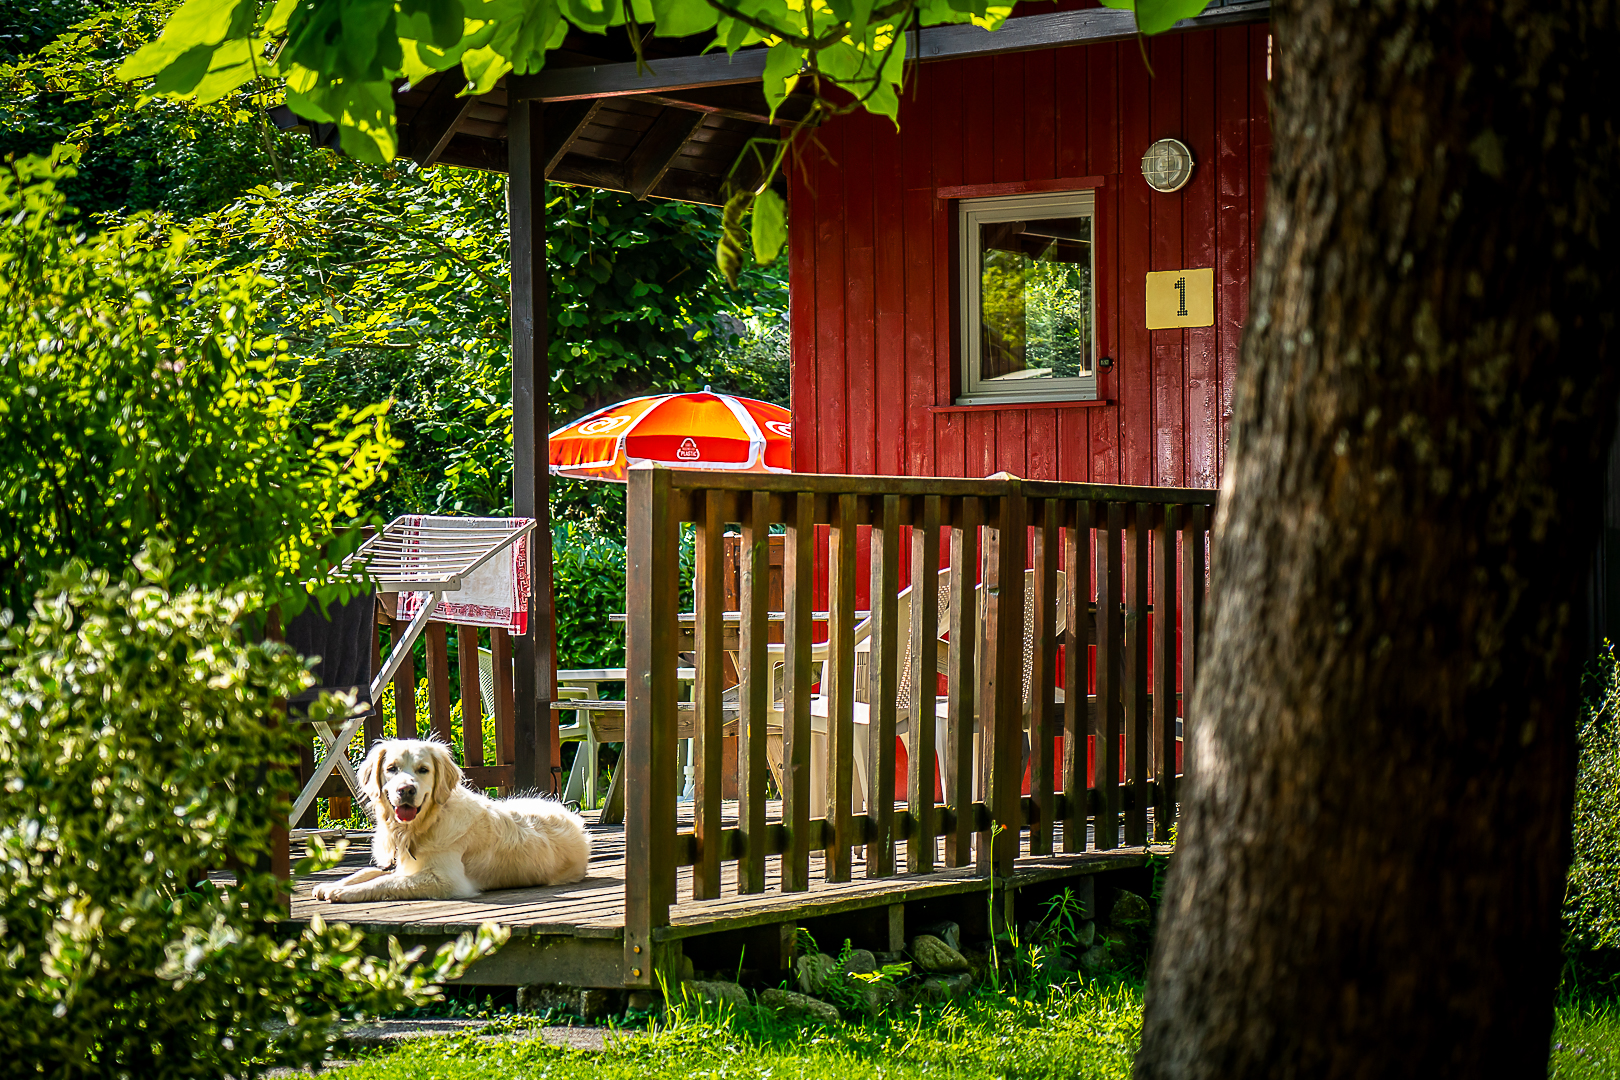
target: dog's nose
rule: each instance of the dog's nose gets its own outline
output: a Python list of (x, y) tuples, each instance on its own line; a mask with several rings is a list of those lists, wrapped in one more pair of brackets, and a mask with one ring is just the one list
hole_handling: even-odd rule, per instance
[(398, 790), (400, 795), (408, 797), (414, 795), (417, 790), (415, 784), (405, 784), (400, 786)]

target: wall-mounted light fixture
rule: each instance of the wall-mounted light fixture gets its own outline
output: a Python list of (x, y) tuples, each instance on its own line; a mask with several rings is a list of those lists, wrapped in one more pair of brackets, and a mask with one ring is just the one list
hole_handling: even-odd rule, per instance
[(1142, 170), (1144, 178), (1150, 187), (1157, 191), (1167, 193), (1177, 191), (1188, 183), (1193, 172), (1194, 162), (1190, 149), (1178, 139), (1164, 138), (1153, 143), (1144, 154), (1142, 160)]

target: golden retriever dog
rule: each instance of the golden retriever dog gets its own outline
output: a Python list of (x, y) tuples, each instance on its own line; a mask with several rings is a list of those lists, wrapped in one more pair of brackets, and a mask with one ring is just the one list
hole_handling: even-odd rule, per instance
[(422, 740), (388, 740), (375, 745), (361, 766), (360, 775), (375, 825), (372, 865), (334, 883), (315, 886), (313, 897), (334, 902), (470, 898), (485, 890), (570, 883), (586, 877), (590, 843), (583, 819), (550, 797), (495, 800), (463, 786), (463, 774), (445, 744)]

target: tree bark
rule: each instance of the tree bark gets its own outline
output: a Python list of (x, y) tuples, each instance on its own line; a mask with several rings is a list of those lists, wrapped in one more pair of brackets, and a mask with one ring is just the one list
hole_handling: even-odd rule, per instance
[(1546, 1075), (1572, 799), (1579, 657), (1573, 608), (1599, 526), (1598, 477), (1616, 413), (1615, 288), (1616, 7), (1608, 3), (1282, 0), (1273, 6), (1275, 157), (1214, 552), (1207, 654), (1196, 693), (1192, 776), (1147, 993), (1138, 1078)]

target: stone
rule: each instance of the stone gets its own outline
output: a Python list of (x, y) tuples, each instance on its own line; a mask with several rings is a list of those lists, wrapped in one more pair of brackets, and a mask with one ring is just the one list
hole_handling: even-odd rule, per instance
[(1111, 950), (1105, 944), (1099, 944), (1091, 947), (1080, 957), (1080, 965), (1082, 970), (1093, 974), (1113, 968), (1113, 959)]
[(692, 981), (684, 984), (689, 996), (713, 1005), (728, 1005), (738, 1011), (747, 1010), (751, 1005), (746, 991), (736, 983), (721, 981)]
[(914, 1000), (920, 1003), (931, 1004), (939, 1004), (971, 992), (975, 982), (971, 974), (963, 973), (949, 976), (932, 976), (924, 980), (913, 993)]
[(796, 976), (799, 992), (809, 995), (819, 995), (825, 991), (829, 981), (836, 971), (836, 961), (825, 953), (819, 953), (799, 957), (796, 967)]
[(916, 937), (912, 943), (912, 953), (919, 971), (927, 973), (957, 973), (970, 971), (969, 962), (961, 953), (939, 938), (924, 934)]
[(1110, 910), (1110, 922), (1117, 927), (1146, 926), (1151, 917), (1151, 910), (1146, 900), (1136, 894), (1126, 891), (1119, 891)]
[(840, 1021), (840, 1014), (833, 1005), (810, 996), (790, 991), (772, 988), (761, 991), (759, 995), (760, 1004), (775, 1011), (784, 1018), (798, 1020), (813, 1020), (829, 1023)]
[(875, 955), (870, 950), (856, 949), (851, 952), (843, 968), (845, 972), (852, 974), (875, 974), (879, 969)]
[(904, 954), (900, 952), (878, 951), (874, 951), (873, 955), (877, 962), (880, 966), (896, 964), (904, 962)]
[(877, 1017), (897, 1002), (899, 998), (899, 991), (894, 983), (887, 980), (862, 985), (859, 991), (865, 1014), (870, 1017)]
[(578, 989), (556, 984), (531, 984), (517, 989), (517, 1011), (527, 1013), (542, 1013), (548, 1011), (577, 1011), (580, 1003)]
[(942, 921), (931, 925), (919, 928), (917, 933), (938, 938), (953, 949), (961, 951), (960, 927), (956, 922), (948, 921)]
[(578, 1012), (582, 1019), (592, 1022), (599, 1020), (616, 1011), (613, 1007), (615, 994), (601, 989), (581, 989), (578, 993)]
[(1096, 921), (1088, 920), (1078, 925), (1076, 937), (1077, 943), (1083, 948), (1089, 948), (1094, 944), (1097, 934)]

